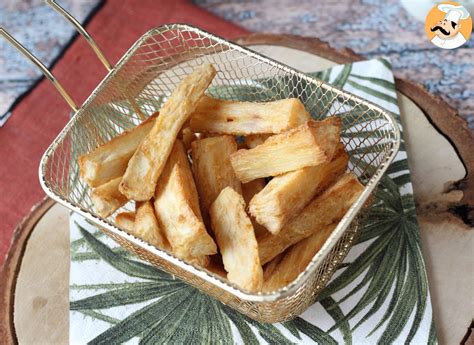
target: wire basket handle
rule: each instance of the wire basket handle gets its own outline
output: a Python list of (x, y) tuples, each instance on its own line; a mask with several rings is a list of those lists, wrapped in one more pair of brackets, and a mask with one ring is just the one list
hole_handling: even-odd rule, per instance
[[(43, 74), (55, 87), (74, 112), (76, 112), (79, 108), (70, 95), (64, 88), (61, 83), (57, 80), (48, 68), (34, 55), (11, 35), (4, 27), (0, 26), (0, 36), (2, 36), (16, 49), (38, 67)], [(56, 12), (60, 14), (73, 25), (78, 33), (83, 36), (104, 66), (110, 72), (113, 68), (97, 44), (91, 36), (74, 17), (63, 8), (54, 1), (56, 0), (45, 0), (46, 4), (53, 8)]]
[(2, 27), (0, 27), (0, 35), (4, 37), (9, 43), (23, 55), (26, 57), (38, 67), (47, 79), (51, 81), (52, 83), (74, 112), (75, 112), (79, 109), (76, 104), (68, 93), (63, 87), (60, 83), (43, 63), (30, 52), (22, 45)]
[(112, 71), (112, 66), (103, 53), (95, 41), (89, 33), (85, 29), (74, 17), (58, 4), (53, 0), (46, 0), (45, 2), (57, 12), (61, 15), (72, 24), (80, 35), (82, 35), (91, 47), (99, 59), (108, 71)]

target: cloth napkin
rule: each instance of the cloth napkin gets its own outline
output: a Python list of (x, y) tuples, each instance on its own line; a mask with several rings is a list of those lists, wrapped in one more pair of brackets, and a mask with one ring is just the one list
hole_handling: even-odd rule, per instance
[[(432, 344), (437, 342), (426, 273), (421, 247), (406, 151), (403, 141), (400, 151), (383, 178), (357, 244), (352, 249), (316, 303), (293, 321), (275, 324), (260, 324), (250, 319), (151, 266), (124, 250), (94, 226), (77, 214), (71, 215), (70, 322), (70, 340), (71, 344), (96, 343), (108, 343), (152, 344), (166, 342), (176, 344), (184, 343), (249, 344), (265, 343), (280, 344), (292, 343), (347, 344), (403, 343)], [(388, 110), (399, 120), (399, 110), (390, 63), (383, 58), (334, 67), (312, 75), (360, 96)]]

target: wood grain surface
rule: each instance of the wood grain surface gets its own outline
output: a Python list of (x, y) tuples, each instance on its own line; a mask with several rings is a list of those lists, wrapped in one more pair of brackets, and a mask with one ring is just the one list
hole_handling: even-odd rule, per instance
[(17, 338), (14, 324), (13, 315), (14, 301), (16, 288), (16, 284), (22, 261), (28, 240), (37, 223), (43, 216), (55, 203), (52, 199), (45, 198), (40, 203), (33, 207), (28, 216), (19, 224), (15, 230), (10, 248), (0, 274), (0, 337), (6, 344), (15, 343)]

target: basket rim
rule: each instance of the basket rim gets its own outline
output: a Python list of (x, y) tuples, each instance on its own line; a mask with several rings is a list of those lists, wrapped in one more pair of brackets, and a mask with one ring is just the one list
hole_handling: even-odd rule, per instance
[[(294, 294), (309, 278), (317, 269), (322, 261), (329, 253), (345, 232), (364, 205), (399, 150), (401, 139), (399, 125), (390, 112), (356, 95), (338, 88), (277, 61), (252, 50), (227, 40), (194, 26), (176, 23), (153, 28), (145, 33), (135, 42), (95, 88), (86, 100), (53, 141), (42, 156), (39, 167), (39, 175), (40, 185), (48, 196), (59, 203), (80, 214), (100, 227), (103, 227), (130, 242), (180, 268), (243, 300), (251, 302), (274, 302)], [(216, 42), (259, 60), (289, 74), (295, 75), (309, 82), (325, 88), (340, 96), (348, 97), (358, 103), (368, 107), (382, 115), (392, 127), (391, 148), (384, 160), (378, 167), (366, 185), (362, 193), (342, 218), (330, 236), (302, 273), (288, 285), (272, 292), (249, 292), (210, 272), (205, 269), (196, 267), (163, 250), (159, 249), (136, 237), (118, 228), (104, 218), (98, 217), (86, 210), (72, 203), (53, 191), (46, 180), (45, 171), (48, 161), (55, 150), (70, 131), (95, 97), (115, 75), (144, 41), (153, 35), (164, 32), (169, 30), (184, 30), (197, 33)]]

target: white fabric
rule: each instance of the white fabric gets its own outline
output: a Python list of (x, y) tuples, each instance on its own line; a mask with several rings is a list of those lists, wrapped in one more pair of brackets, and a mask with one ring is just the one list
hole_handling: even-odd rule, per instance
[(462, 16), (462, 12), (455, 10), (450, 10), (445, 17), (446, 20), (451, 21), (455, 23), (459, 23), (459, 21)]
[(446, 13), (445, 19), (458, 23), (460, 19), (465, 19), (469, 18), (470, 14), (469, 13), (463, 6), (459, 6), (447, 4), (441, 4), (437, 6), (439, 10)]
[(458, 34), (452, 38), (444, 39), (442, 39), (437, 36), (434, 37), (431, 42), (437, 46), (444, 49), (454, 49), (459, 47), (463, 45), (466, 41), (466, 40), (463, 35), (459, 32), (458, 33)]

